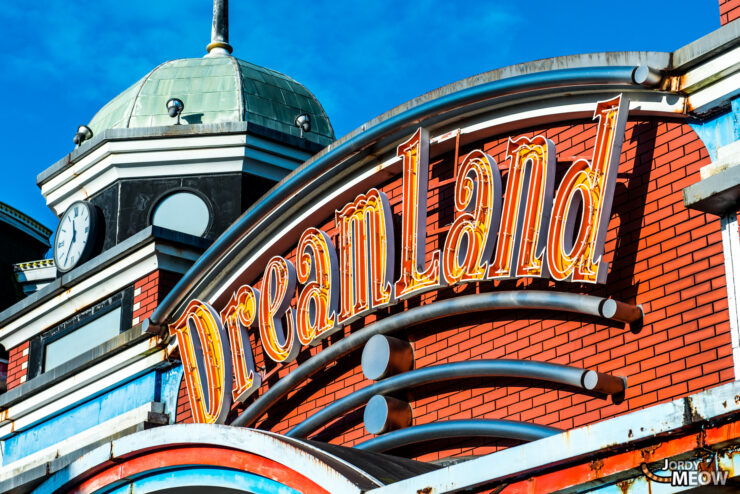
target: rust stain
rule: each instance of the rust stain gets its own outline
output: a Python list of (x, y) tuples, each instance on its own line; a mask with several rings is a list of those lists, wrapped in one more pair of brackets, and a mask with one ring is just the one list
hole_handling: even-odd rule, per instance
[(603, 468), (604, 464), (603, 460), (599, 459), (593, 461), (589, 463), (589, 466), (590, 470), (598, 474), (599, 471)]
[(416, 490), (417, 494), (430, 494), (432, 491), (432, 487), (426, 487), (424, 488)]
[(719, 469), (719, 465), (716, 463), (714, 455), (709, 455), (701, 460), (697, 465), (697, 470), (702, 471), (711, 472)]
[(675, 92), (679, 92), (685, 85), (686, 74), (679, 76), (674, 76), (669, 78), (670, 84), (669, 82), (668, 90)]
[(696, 434), (697, 445), (702, 448), (706, 448), (706, 431), (703, 429)]
[(651, 457), (655, 454), (656, 451), (660, 448), (661, 444), (658, 444), (651, 447), (644, 448), (640, 450), (640, 453), (643, 459), (647, 462), (649, 462)]
[(635, 479), (628, 479), (617, 483), (616, 485), (620, 490), (623, 494), (626, 494), (630, 492), (631, 487), (634, 482)]

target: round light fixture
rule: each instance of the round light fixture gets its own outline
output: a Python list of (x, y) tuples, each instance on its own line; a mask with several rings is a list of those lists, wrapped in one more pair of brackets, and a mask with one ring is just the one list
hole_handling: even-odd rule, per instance
[(303, 137), (304, 132), (310, 132), (311, 128), (311, 123), (309, 114), (304, 113), (299, 115), (295, 118), (294, 123), (301, 131), (301, 137)]
[(173, 118), (177, 117), (177, 121), (175, 125), (180, 125), (180, 115), (184, 109), (184, 105), (183, 101), (177, 98), (171, 98), (167, 101), (166, 105), (168, 112), (169, 116)]
[(73, 141), (78, 148), (81, 144), (81, 143), (93, 137), (93, 132), (88, 126), (84, 125), (79, 125), (77, 132), (73, 138)]

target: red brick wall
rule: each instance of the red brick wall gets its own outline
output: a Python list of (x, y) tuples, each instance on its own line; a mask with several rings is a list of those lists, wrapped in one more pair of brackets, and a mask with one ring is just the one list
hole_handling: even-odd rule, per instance
[(136, 281), (134, 285), (134, 300), (132, 325), (136, 325), (144, 320), (153, 312), (157, 305), (167, 294), (174, 286), (182, 275), (167, 271), (157, 270)]
[(737, 19), (740, 17), (740, 0), (719, 0), (719, 4), (720, 20), (722, 26)]
[(7, 380), (7, 389), (9, 390), (14, 388), (25, 382), (27, 373), (28, 354), (29, 342), (25, 342), (9, 350), (9, 358)]
[[(175, 273), (161, 270), (157, 270), (135, 282), (134, 289), (134, 305), (132, 325), (138, 324), (151, 314), (159, 301), (169, 292), (182, 275)], [(8, 374), (7, 387), (11, 389), (25, 382), (27, 372), (26, 368), (28, 359), (28, 342), (9, 350)]]
[[(423, 295), (372, 315), (344, 330), (345, 335), (393, 312), (456, 295), (525, 288), (570, 291), (609, 297), (643, 306), (646, 315), (643, 327), (637, 331), (599, 319), (574, 314), (539, 311), (501, 311), (456, 318), (409, 330), (406, 336), (414, 343), (417, 367), (457, 361), (500, 358), (525, 359), (573, 365), (627, 377), (629, 385), (624, 402), (618, 403), (518, 380), (469, 381), (451, 386), (431, 386), (407, 395), (414, 410), (414, 424), (465, 418), (492, 418), (518, 420), (569, 429), (670, 400), (733, 380), (733, 374), (722, 249), (718, 219), (684, 208), (681, 189), (699, 180), (698, 168), (710, 162), (707, 150), (686, 123), (645, 120), (628, 122), (605, 251), (605, 261), (611, 263), (607, 283), (599, 286), (541, 280), (487, 281)], [(361, 373), (359, 351), (324, 370), (299, 387), (258, 422), (258, 427), (283, 433), (334, 400), (370, 384)], [(451, 152), (431, 164), (428, 202), (427, 257), (442, 244), (452, 221), (453, 159)], [(563, 126), (523, 131), (516, 135), (544, 135), (556, 143), (558, 155), (556, 185), (573, 160), (592, 157), (596, 124), (586, 121)], [(350, 414), (319, 433), (318, 439), (350, 446), (369, 438), (362, 425), (362, 410)], [(441, 453), (426, 454), (421, 448), (410, 453), (425, 460), (453, 455), (482, 454), (506, 443), (481, 443), (456, 447)], [(479, 147), (495, 157), (502, 171), (507, 171), (506, 136), (460, 148), (460, 157)], [(388, 194), (396, 219), (396, 230), (400, 231), (401, 181), (400, 175), (379, 188)], [(268, 383), (296, 368), (295, 362), (281, 369), (265, 360), (255, 334), (251, 335), (257, 365), (275, 376)], [(331, 211), (327, 211), (327, 221), (319, 226), (337, 241)], [(186, 417), (187, 399), (181, 396), (178, 419)], [(303, 355), (316, 354), (327, 342), (315, 348), (303, 348)], [(295, 250), (282, 255), (295, 262)]]
[(178, 393), (178, 397), (176, 415), (176, 423), (193, 423), (191, 408), (188, 400), (187, 389), (184, 377), (180, 383), (180, 387)]

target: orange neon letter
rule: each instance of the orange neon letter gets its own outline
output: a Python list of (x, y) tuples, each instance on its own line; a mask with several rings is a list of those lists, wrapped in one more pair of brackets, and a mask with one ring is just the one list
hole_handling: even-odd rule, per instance
[(403, 163), (403, 196), (400, 277), (395, 285), (396, 298), (402, 299), (440, 286), (440, 250), (433, 251), (429, 267), (425, 271), (426, 241), (426, 223), (427, 211), (429, 134), (427, 130), (420, 128), (411, 138), (397, 147), (397, 156), (402, 157)]
[(338, 303), (338, 264), (336, 252), (329, 236), (321, 230), (312, 227), (307, 229), (302, 235), (299, 242), (297, 252), (297, 276), (298, 282), (305, 285), (299, 296), (297, 306), (297, 336), (302, 345), (306, 345), (317, 342), (330, 334), (337, 328), (335, 315)]
[(275, 362), (290, 362), (296, 358), (300, 350), (300, 346), (296, 342), (296, 333), (293, 309), (289, 307), (296, 285), (296, 271), (292, 263), (281, 257), (275, 256), (268, 261), (263, 277), (259, 308), (259, 331), (263, 347), (266, 355)]
[(462, 281), (473, 281), (485, 279), (488, 262), (491, 256), (496, 231), (490, 227), (498, 224), (501, 211), (501, 182), (500, 173), (494, 158), (479, 150), (475, 150), (465, 157), (458, 173), (455, 185), (455, 207), (458, 214), (446, 238), (442, 263), (444, 276), (447, 283), (452, 284)]
[[(507, 156), (512, 161), (508, 175), (496, 255), (487, 275), (492, 278), (507, 278), (513, 275), (517, 277), (528, 276), (547, 276), (546, 270), (543, 274), (543, 254), (547, 239), (547, 230), (551, 208), (554, 183), (555, 144), (542, 136), (537, 136), (532, 139), (523, 137), (508, 141)], [(512, 263), (516, 264), (512, 274)]]
[(335, 222), (339, 229), (340, 238), (341, 294), (341, 310), (338, 317), (338, 323), (345, 324), (365, 314), (372, 308), (382, 307), (393, 302), (393, 289), (392, 282), (394, 261), (393, 228), (390, 206), (386, 194), (372, 188), (367, 194), (362, 194), (340, 211), (335, 211)]
[[(611, 100), (598, 102), (594, 117), (598, 122), (594, 153), (591, 163), (584, 159), (576, 160), (567, 171), (556, 193), (550, 224), (547, 248), (547, 260), (550, 273), (555, 280), (571, 280), (576, 282), (605, 283), (608, 265), (600, 263), (607, 229), (610, 218), (614, 189), (629, 105), (628, 99), (621, 95)], [(580, 221), (577, 225), (579, 210), (581, 210)]]
[[(232, 373), (230, 350), (223, 345), (226, 335), (220, 321), (219, 314), (209, 304), (196, 300), (192, 300), (178, 320), (169, 326), (169, 334), (177, 337), (193, 419), (197, 423), (223, 423), (227, 417), (231, 404), (231, 396), (226, 387), (231, 384)], [(207, 390), (201, 380), (201, 376), (205, 376)]]
[(248, 285), (243, 285), (233, 293), (228, 303), (221, 312), (221, 319), (228, 332), (232, 359), (232, 366), (234, 373), (234, 387), (232, 391), (233, 401), (242, 402), (261, 386), (261, 376), (256, 369), (248, 332), (249, 328), (256, 326), (260, 292)]

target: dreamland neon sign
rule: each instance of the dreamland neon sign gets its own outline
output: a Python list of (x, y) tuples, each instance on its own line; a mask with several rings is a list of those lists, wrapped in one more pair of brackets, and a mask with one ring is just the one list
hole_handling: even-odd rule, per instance
[[(494, 159), (480, 149), (470, 152), (459, 167), (454, 188), (455, 218), (442, 247), (426, 259), (426, 230), (429, 136), (423, 128), (396, 148), (403, 167), (403, 194), (400, 275), (395, 279), (393, 219), (387, 195), (373, 188), (335, 212), (334, 220), (339, 231), (338, 246), (320, 229), (310, 227), (300, 235), (295, 263), (278, 255), (267, 262), (260, 289), (247, 285), (238, 287), (220, 313), (204, 301), (192, 300), (178, 320), (169, 326), (170, 335), (177, 336), (194, 422), (223, 424), (233, 401), (243, 401), (262, 385), (246, 331), (257, 326), (265, 355), (276, 363), (293, 362), (303, 345), (315, 345), (344, 326), (376, 310), (427, 291), (462, 283), (522, 277), (547, 277), (560, 281), (604, 283), (608, 266), (601, 262), (627, 115), (628, 100), (621, 96), (596, 104), (597, 131), (593, 159), (574, 161), (554, 193), (555, 143), (541, 136), (508, 139), (507, 156), (511, 163), (504, 195), (500, 171)], [(299, 283), (301, 287), (295, 308), (290, 305)]]

